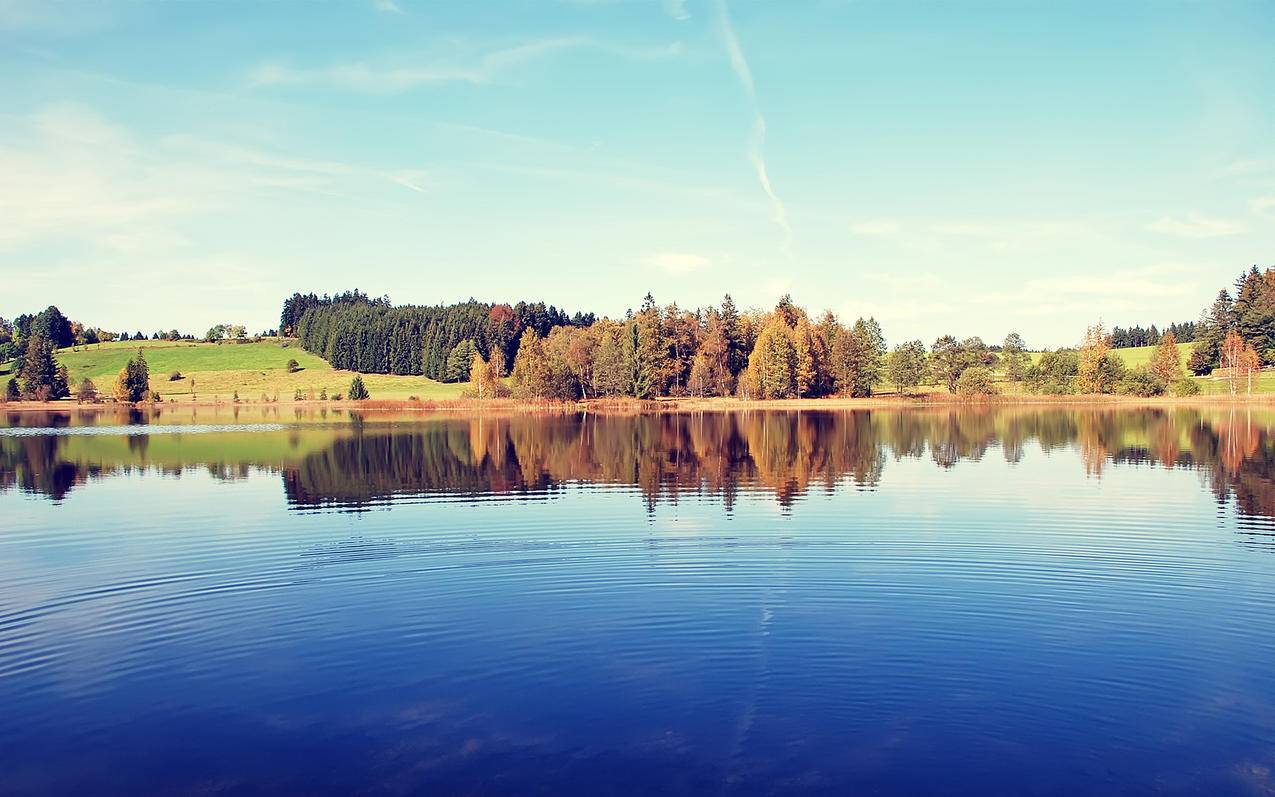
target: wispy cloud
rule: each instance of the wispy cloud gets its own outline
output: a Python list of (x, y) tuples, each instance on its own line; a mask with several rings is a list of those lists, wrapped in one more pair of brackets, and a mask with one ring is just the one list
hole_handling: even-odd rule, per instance
[(387, 13), (401, 13), (404, 11), (395, 0), (374, 0), (374, 8), (379, 11)]
[(849, 229), (852, 235), (873, 237), (882, 236), (890, 236), (898, 234), (902, 228), (899, 222), (887, 219), (878, 219), (876, 220), (867, 220), (850, 224)]
[(1207, 238), (1234, 235), (1243, 231), (1242, 225), (1230, 220), (1207, 217), (1193, 214), (1185, 217), (1177, 217), (1165, 216), (1145, 226), (1147, 230), (1163, 234), (1188, 238)]
[(682, 21), (689, 19), (691, 15), (686, 7), (687, 0), (664, 0), (664, 8), (666, 13), (675, 20)]
[(749, 159), (753, 166), (760, 185), (770, 201), (773, 221), (783, 230), (785, 237), (785, 250), (791, 257), (793, 235), (785, 205), (776, 192), (770, 179), (765, 158), (766, 122), (758, 102), (752, 73), (731, 21), (726, 0), (718, 0), (718, 18), (721, 35), (729, 57), (732, 68), (744, 89), (752, 109), (754, 120), (749, 152)]
[(542, 39), (492, 51), (465, 63), (440, 60), (425, 64), (416, 63), (402, 64), (352, 62), (313, 68), (295, 67), (282, 62), (268, 62), (257, 67), (250, 76), (250, 83), (258, 86), (320, 85), (350, 91), (374, 94), (393, 94), (432, 84), (458, 83), (489, 84), (520, 66), (569, 50), (589, 49), (632, 60), (661, 60), (676, 57), (684, 52), (684, 45), (677, 43), (646, 47), (620, 45), (583, 36)]
[(54, 105), (16, 121), (0, 132), (0, 219), (0, 247), (39, 239), (78, 240), (119, 252), (168, 247), (181, 239), (165, 226), (212, 209), (235, 206), (249, 197), (284, 191), (363, 198), (378, 196), (377, 187), (395, 186), (418, 192), (426, 191), (429, 176), (420, 168), (382, 169), (347, 163), (295, 157), (195, 136), (175, 135), (156, 140), (142, 139), (83, 105)]
[(1253, 213), (1262, 216), (1268, 216), (1275, 215), (1275, 196), (1254, 197), (1250, 202), (1250, 208)]
[(691, 253), (665, 252), (649, 256), (644, 261), (649, 266), (663, 270), (673, 274), (684, 274), (695, 271), (706, 269), (712, 267), (712, 261), (705, 257)]

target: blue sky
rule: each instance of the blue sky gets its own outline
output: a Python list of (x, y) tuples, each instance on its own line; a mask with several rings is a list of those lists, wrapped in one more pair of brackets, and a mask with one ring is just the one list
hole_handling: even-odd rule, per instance
[(891, 342), (951, 332), (997, 340), (1016, 329), (1034, 346), (1070, 345), (1100, 315), (1109, 325), (1193, 320), (1217, 289), (1251, 264), (1275, 265), (1275, 13), (1271, 3), (904, 3), (777, 0), (591, 0), (523, 2), (75, 2), (0, 0), (0, 268), (5, 274), (0, 314), (10, 316), (55, 302), (72, 317), (110, 328), (203, 330), (216, 321), (273, 327), (283, 295), (358, 288), (411, 303), (533, 299), (614, 315), (638, 304), (649, 289), (661, 303), (708, 304), (729, 290), (740, 305), (769, 307), (785, 291), (810, 309), (877, 316)]

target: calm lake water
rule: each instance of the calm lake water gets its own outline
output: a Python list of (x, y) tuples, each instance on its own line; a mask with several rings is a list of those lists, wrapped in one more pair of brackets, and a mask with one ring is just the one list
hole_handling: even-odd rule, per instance
[(1016, 409), (624, 416), (440, 417), (277, 411), (75, 415), (10, 414), (0, 427), (0, 794), (405, 794), (1272, 794), (1275, 777), (1275, 412), (1247, 410)]

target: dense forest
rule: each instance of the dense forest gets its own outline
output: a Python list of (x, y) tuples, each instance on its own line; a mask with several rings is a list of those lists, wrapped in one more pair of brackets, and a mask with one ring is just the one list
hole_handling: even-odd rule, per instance
[(1175, 329), (1192, 336), (1195, 325), (1174, 325), (1164, 333), (1154, 332), (1160, 348), (1150, 366), (1131, 370), (1111, 351), (1116, 340), (1099, 325), (1087, 331), (1081, 348), (1046, 352), (1035, 364), (1022, 337), (1014, 332), (993, 346), (976, 337), (941, 336), (929, 345), (914, 339), (888, 349), (882, 328), (871, 316), (845, 323), (827, 310), (815, 318), (785, 295), (771, 311), (738, 309), (728, 294), (720, 305), (690, 310), (674, 304), (659, 306), (648, 293), (639, 309), (617, 319), (572, 315), (541, 304), (495, 305), (476, 302), (434, 307), (398, 307), (354, 290), (334, 297), (296, 294), (285, 302), (279, 325), (286, 335), (295, 332), (305, 349), (323, 357), (336, 367), (366, 372), (420, 374), (446, 382), (469, 382), (472, 397), (487, 398), (509, 395), (527, 399), (571, 400), (621, 396), (637, 398), (735, 396), (747, 399), (811, 398), (824, 396), (867, 397), (887, 385), (902, 394), (933, 383), (954, 394), (973, 396), (996, 394), (1003, 379), (1022, 384), (1026, 391), (1041, 393), (1189, 394), (1199, 390), (1181, 371)]

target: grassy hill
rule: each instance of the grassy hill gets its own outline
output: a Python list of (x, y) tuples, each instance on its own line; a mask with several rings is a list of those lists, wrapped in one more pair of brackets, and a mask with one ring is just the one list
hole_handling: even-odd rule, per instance
[[(163, 399), (190, 399), (192, 393), (200, 399), (230, 399), (236, 391), (243, 400), (277, 396), (282, 400), (291, 400), (296, 390), (317, 395), (324, 389), (329, 396), (348, 392), (354, 372), (335, 370), (324, 360), (299, 348), (294, 342), (278, 339), (238, 344), (155, 341), (118, 342), (61, 350), (56, 356), (67, 368), (73, 390), (86, 377), (92, 380), (101, 392), (109, 392), (120, 370), (139, 348), (143, 349), (150, 369), (152, 389), (158, 391)], [(373, 399), (405, 399), (414, 396), (427, 400), (453, 399), (460, 396), (464, 386), (436, 382), (423, 377), (368, 374), (363, 377)], [(289, 374), (286, 363), (294, 358), (302, 370)], [(179, 372), (183, 378), (170, 381), (172, 372)]]

